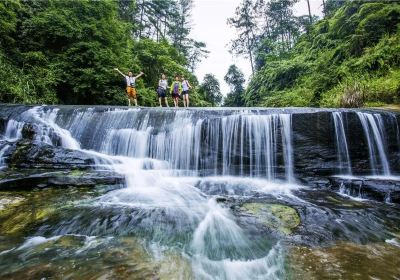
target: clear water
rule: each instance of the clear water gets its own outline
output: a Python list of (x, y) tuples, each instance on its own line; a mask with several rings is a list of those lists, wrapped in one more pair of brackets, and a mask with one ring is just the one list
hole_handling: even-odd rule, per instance
[[(400, 214), (400, 210), (394, 206), (377, 206), (365, 200), (354, 201), (330, 192), (317, 193), (297, 183), (293, 159), (295, 150), (293, 146), (292, 117), (290, 113), (259, 114), (247, 111), (210, 118), (195, 118), (190, 111), (168, 111), (155, 120), (141, 110), (115, 110), (99, 113), (92, 109), (78, 110), (71, 115), (56, 109), (37, 107), (26, 112), (17, 123), (9, 123), (9, 138), (18, 138), (20, 123), (34, 120), (41, 132), (36, 140), (85, 152), (96, 159), (96, 169), (112, 171), (125, 176), (124, 188), (111, 189), (106, 186), (79, 189), (75, 188), (11, 192), (0, 192), (0, 239), (0, 277), (22, 279), (48, 278), (52, 277), (90, 279), (320, 279), (330, 277), (346, 279), (360, 276), (388, 277), (400, 273), (397, 266), (389, 266), (387, 262), (400, 254), (397, 243), (400, 217), (387, 219), (386, 212)], [(378, 117), (362, 115), (361, 119), (370, 145), (379, 146), (382, 136)], [(342, 118), (334, 114), (337, 139), (343, 169), (351, 166)], [(285, 218), (292, 209), (307, 226), (288, 228)], [(376, 158), (372, 169), (379, 170), (380, 164), (385, 175), (383, 150), (371, 151)], [(352, 256), (363, 260), (358, 266), (350, 267), (347, 260)], [(381, 269), (363, 274), (373, 264)], [(334, 242), (342, 239), (350, 246)], [(250, 202), (247, 210), (240, 205)], [(260, 210), (258, 203), (269, 206)]]

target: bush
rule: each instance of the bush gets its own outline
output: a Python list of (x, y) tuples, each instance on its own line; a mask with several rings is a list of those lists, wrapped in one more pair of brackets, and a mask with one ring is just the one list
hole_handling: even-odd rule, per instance
[(364, 103), (364, 89), (362, 85), (358, 83), (354, 83), (356, 84), (345, 86), (343, 94), (340, 100), (340, 106), (346, 108), (358, 108), (363, 107)]

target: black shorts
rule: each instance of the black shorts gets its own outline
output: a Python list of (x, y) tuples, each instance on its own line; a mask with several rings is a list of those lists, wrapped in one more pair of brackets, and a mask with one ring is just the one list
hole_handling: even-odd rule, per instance
[(172, 96), (174, 98), (180, 98), (180, 95), (178, 93), (174, 93), (173, 91)]
[(165, 98), (166, 96), (166, 90), (162, 88), (158, 88), (157, 93), (159, 98)]
[(188, 96), (189, 92), (190, 91), (184, 91), (183, 90), (182, 95), (186, 95), (187, 94)]

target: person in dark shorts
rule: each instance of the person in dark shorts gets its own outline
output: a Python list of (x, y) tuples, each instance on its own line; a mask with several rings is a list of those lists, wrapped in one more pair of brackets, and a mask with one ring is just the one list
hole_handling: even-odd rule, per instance
[(180, 81), (179, 76), (176, 76), (174, 81), (171, 86), (170, 91), (171, 94), (174, 102), (175, 107), (178, 107), (179, 105), (179, 101), (180, 95), (182, 91), (182, 85)]
[(166, 95), (168, 86), (168, 81), (165, 74), (162, 74), (161, 79), (159, 80), (157, 92), (159, 101), (159, 106), (162, 107), (162, 100), (164, 99), (166, 106), (169, 107), (167, 97)]
[(182, 94), (184, 107), (189, 107), (189, 90), (193, 88), (192, 87), (188, 80), (183, 77), (182, 78)]
[(126, 84), (127, 84), (126, 88), (126, 92), (128, 97), (128, 105), (131, 106), (131, 100), (133, 100), (135, 104), (135, 106), (138, 106), (137, 101), (137, 97), (136, 90), (135, 85), (136, 87), (136, 79), (137, 79), (143, 75), (145, 74), (142, 72), (138, 75), (137, 76), (133, 76), (133, 74), (130, 70), (128, 73), (128, 75), (123, 74), (118, 68), (114, 68), (115, 72), (116, 71), (123, 76), (126, 80)]

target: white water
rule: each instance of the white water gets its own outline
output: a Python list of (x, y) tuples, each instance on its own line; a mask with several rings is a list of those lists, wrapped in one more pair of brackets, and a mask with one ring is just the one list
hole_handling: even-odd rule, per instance
[(342, 174), (343, 172), (347, 175), (352, 175), (351, 162), (349, 154), (347, 141), (345, 132), (344, 127), (342, 113), (340, 112), (333, 112), (332, 114), (334, 122), (335, 130), (335, 140), (336, 150), (339, 162), (339, 169)]
[(24, 126), (24, 122), (21, 122), (11, 119), (9, 120), (8, 120), (6, 128), (4, 135), (5, 139), (9, 141), (13, 141), (17, 140), (21, 138), (21, 134), (23, 126)]
[[(25, 113), (25, 118), (33, 118), (39, 127), (40, 135), (37, 140), (71, 149), (79, 149), (95, 157), (101, 168), (108, 167), (125, 176), (126, 180), (126, 188), (113, 191), (98, 198), (93, 202), (93, 206), (110, 207), (125, 207), (140, 209), (140, 213), (150, 215), (150, 220), (144, 220), (148, 227), (158, 227), (156, 221), (165, 219), (173, 221), (175, 234), (188, 231), (192, 232), (192, 238), (186, 250), (190, 257), (194, 274), (197, 279), (281, 279), (284, 272), (284, 255), (281, 245), (277, 244), (260, 256), (253, 251), (253, 242), (236, 222), (229, 209), (217, 203), (214, 197), (205, 186), (224, 187), (227, 195), (263, 193), (279, 196), (289, 194), (291, 190), (299, 187), (293, 184), (294, 180), (291, 119), (290, 115), (244, 115), (225, 116), (218, 120), (210, 120), (207, 124), (215, 138), (207, 140), (211, 147), (211, 156), (208, 162), (202, 162), (201, 144), (203, 120), (193, 122), (189, 115), (183, 111), (176, 114), (173, 122), (162, 127), (153, 127), (147, 115), (134, 127), (121, 127), (117, 119), (101, 132), (101, 146), (93, 147), (94, 151), (82, 149), (80, 141), (84, 140), (85, 131), (76, 127), (90, 125), (91, 121), (84, 116), (93, 112), (78, 113), (68, 121), (69, 129), (61, 128), (57, 123), (58, 109), (44, 111), (40, 108), (34, 108)], [(276, 177), (276, 164), (279, 150), (278, 143), (280, 138), (282, 159), (286, 176), (283, 182), (272, 182)], [(211, 177), (199, 177), (189, 170), (197, 171), (211, 164)], [(29, 246), (46, 242), (46, 238), (36, 237), (21, 246)], [(240, 178), (228, 175), (234, 174), (239, 169), (241, 174), (267, 178)], [(238, 140), (232, 133), (237, 129), (242, 132)], [(152, 237), (155, 242), (164, 237), (156, 235)], [(122, 112), (110, 112), (111, 116)], [(222, 166), (217, 165), (221, 157)]]
[(4, 156), (5, 152), (9, 149), (10, 145), (7, 144), (1, 148), (0, 151), (0, 169), (4, 167), (5, 167), (5, 160)]
[(365, 135), (368, 144), (370, 165), (374, 175), (381, 175), (390, 176), (391, 174), (390, 168), (387, 156), (385, 149), (387, 145), (384, 133), (384, 127), (381, 115), (377, 114), (373, 114), (360, 112), (357, 112), (357, 116), (358, 115), (364, 130)]
[[(94, 110), (78, 111), (69, 116), (60, 116), (60, 110), (37, 107), (24, 113), (23, 119), (33, 118), (39, 127), (40, 134), (37, 140), (71, 149), (78, 149), (93, 156), (98, 164), (95, 168), (110, 168), (126, 177), (126, 188), (110, 192), (91, 202), (93, 207), (109, 207), (113, 209), (139, 209), (137, 215), (143, 218), (141, 225), (159, 232), (148, 237), (154, 243), (160, 242), (172, 232), (177, 235), (189, 232), (190, 241), (181, 246), (182, 253), (189, 256), (196, 279), (284, 279), (284, 251), (281, 243), (274, 244), (262, 254), (254, 250), (254, 241), (236, 220), (229, 208), (217, 203), (215, 195), (250, 197), (257, 193), (278, 197), (289, 196), (291, 191), (299, 187), (294, 184), (295, 178), (293, 148), (292, 122), (290, 114), (278, 114), (260, 115), (248, 112), (211, 118), (193, 119), (189, 111), (177, 111), (173, 114), (163, 115), (164, 119), (155, 121), (139, 110), (104, 112), (98, 115)], [(378, 118), (376, 126), (378, 133), (372, 133), (375, 129), (369, 117), (362, 116), (363, 126), (370, 144), (378, 145), (377, 136), (382, 136), (383, 128)], [(345, 140), (343, 123), (336, 128)], [(163, 225), (170, 222), (170, 229)], [(39, 238), (33, 243), (44, 241)], [(239, 174), (245, 178), (232, 176)], [(374, 163), (374, 171), (378, 164)], [(283, 170), (283, 177), (279, 169)]]

